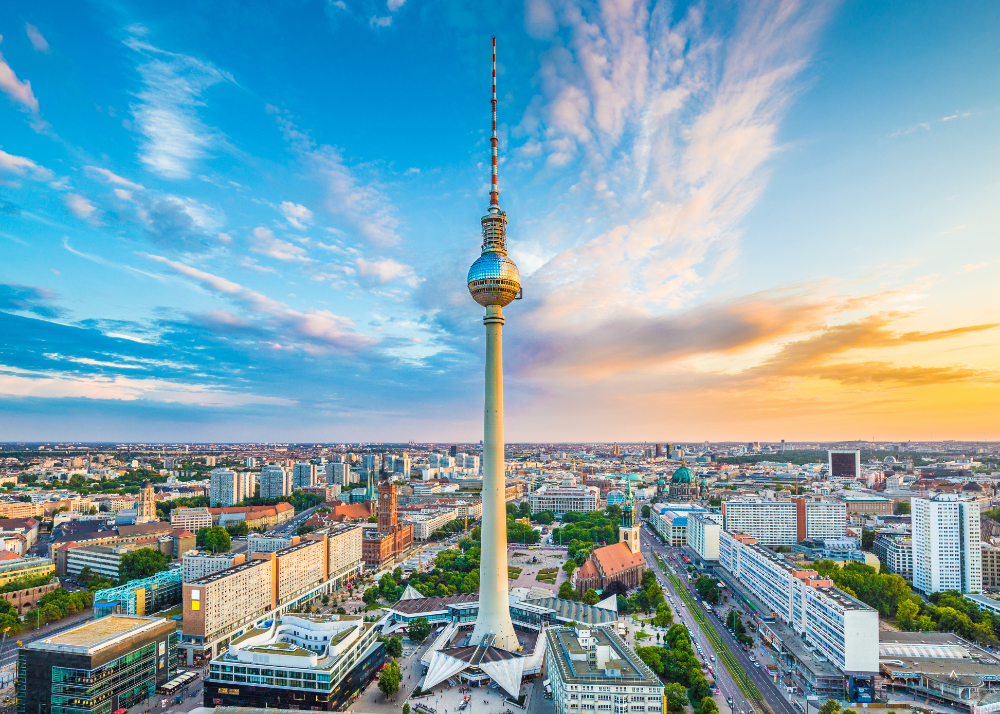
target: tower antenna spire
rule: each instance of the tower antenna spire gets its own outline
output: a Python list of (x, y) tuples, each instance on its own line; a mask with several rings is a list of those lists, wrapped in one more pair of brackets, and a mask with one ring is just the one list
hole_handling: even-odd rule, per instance
[(491, 146), (491, 183), (489, 213), (499, 213), (498, 194), (498, 148), (497, 125), (497, 103), (496, 80), (496, 36), (492, 37), (492, 97), (491, 101), (492, 123)]

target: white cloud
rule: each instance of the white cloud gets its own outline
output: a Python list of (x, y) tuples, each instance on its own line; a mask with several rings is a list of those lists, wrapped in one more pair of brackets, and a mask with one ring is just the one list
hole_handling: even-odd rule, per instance
[(524, 0), (525, 29), (530, 36), (537, 38), (548, 38), (558, 29), (554, 11), (547, 0)]
[(398, 224), (391, 202), (375, 184), (361, 182), (351, 169), (344, 164), (339, 151), (332, 147), (325, 146), (309, 154), (326, 182), (326, 207), (332, 214), (344, 217), (365, 240), (377, 246), (384, 247), (395, 245), (400, 240), (397, 232)]
[(404, 6), (406, 0), (388, 0), (387, 3), (388, 10), (391, 12), (395, 12)]
[(0, 149), (0, 169), (22, 176), (29, 175), (36, 180), (50, 180), (54, 177), (54, 173), (48, 169), (39, 165), (30, 159), (23, 157), (9, 154)]
[[(376, 344), (376, 340), (355, 331), (353, 321), (325, 310), (297, 311), (280, 302), (221, 277), (158, 255), (146, 254), (148, 258), (167, 266), (179, 274), (194, 280), (205, 290), (222, 295), (234, 301), (244, 309), (265, 318), (271, 328), (293, 345), (324, 348), (345, 352), (353, 352)], [(237, 317), (231, 316), (225, 320), (230, 323)]]
[(313, 213), (307, 208), (300, 204), (296, 204), (289, 201), (283, 201), (280, 206), (280, 210), (290, 224), (296, 228), (302, 230), (306, 229), (304, 224), (312, 223)]
[(391, 26), (392, 21), (392, 16), (386, 16), (382, 17), (372, 16), (369, 22), (370, 26), (374, 28), (378, 27), (382, 28)]
[(145, 87), (137, 94), (138, 102), (131, 105), (136, 127), (145, 137), (140, 152), (140, 160), (153, 171), (168, 178), (180, 179), (190, 177), (195, 162), (209, 155), (209, 148), (218, 141), (217, 133), (205, 125), (198, 116), (197, 108), (203, 105), (202, 94), (205, 89), (219, 82), (235, 82), (230, 74), (193, 57), (163, 51), (133, 37), (125, 42), (130, 48), (142, 53), (148, 60), (137, 67)]
[[(15, 73), (0, 53), (0, 90), (7, 94), (11, 99), (20, 104), (34, 113), (39, 112), (39, 104), (31, 89), (30, 82), (26, 80), (22, 81), (18, 79)], [(2, 35), (0, 35), (0, 42), (2, 42)]]
[(411, 267), (390, 258), (371, 261), (359, 257), (356, 261), (357, 273), (359, 283), (368, 287), (376, 285), (383, 285), (398, 280), (412, 287), (416, 286), (420, 282)]
[(77, 217), (83, 219), (87, 219), (96, 211), (96, 207), (86, 198), (77, 194), (67, 194), (64, 199), (67, 206), (72, 213)]
[(32, 45), (36, 51), (47, 53), (49, 52), (49, 44), (37, 28), (33, 25), (26, 23), (26, 33)]
[(85, 169), (90, 173), (98, 175), (106, 181), (113, 184), (134, 190), (145, 190), (143, 185), (133, 182), (115, 174), (108, 169), (92, 166), (86, 166)]
[(253, 230), (251, 241), (251, 251), (283, 261), (306, 262), (311, 262), (306, 250), (289, 242), (276, 238), (271, 230), (265, 227), (259, 227)]

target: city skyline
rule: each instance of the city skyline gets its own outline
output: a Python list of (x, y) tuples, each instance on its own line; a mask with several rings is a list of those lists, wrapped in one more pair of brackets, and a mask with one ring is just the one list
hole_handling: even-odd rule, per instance
[(543, 0), (491, 6), (482, 12), (396, 0), (231, 8), (208, 15), (194, 4), (155, 8), (132, 4), (44, 8), (19, 1), (0, 10), (0, 153), (0, 326), (0, 428), (6, 441), (106, 441), (477, 442), (482, 433), (483, 330), (464, 286), (489, 185), (487, 91), (490, 34), (499, 37), (501, 193), (512, 218), (507, 230), (525, 291), (507, 327), (506, 424), (509, 443), (678, 441), (998, 440), (1000, 310), (990, 276), (997, 271), (996, 130), (997, 8), (971, 2), (945, 12), (927, 4), (893, 8), (892, 22), (862, 6), (819, 3), (766, 3), (729, 10), (638, 4), (612, 9)]

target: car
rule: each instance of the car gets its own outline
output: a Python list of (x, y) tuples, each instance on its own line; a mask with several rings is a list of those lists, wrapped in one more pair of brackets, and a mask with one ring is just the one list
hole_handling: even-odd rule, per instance
[(714, 662), (716, 661), (716, 657), (713, 655), (711, 655), (710, 658), (711, 661)]
[(756, 661), (753, 662), (754, 667), (759, 668), (760, 666), (760, 664)]
[(728, 699), (727, 697), (727, 702), (732, 708), (733, 703), (733, 699), (730, 697)]

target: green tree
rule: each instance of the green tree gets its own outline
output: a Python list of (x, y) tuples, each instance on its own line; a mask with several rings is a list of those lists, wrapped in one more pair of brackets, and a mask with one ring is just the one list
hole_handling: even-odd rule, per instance
[(842, 710), (841, 714), (858, 714), (855, 710), (851, 709), (846, 709)]
[(394, 658), (399, 657), (403, 654), (402, 640), (397, 636), (391, 636), (385, 644), (386, 654)]
[(706, 696), (701, 700), (700, 705), (701, 714), (717, 714), (719, 710), (717, 705), (711, 696)]
[(819, 710), (819, 714), (839, 714), (840, 710), (840, 706), (838, 702), (832, 699), (828, 699), (821, 707)]
[(864, 529), (862, 531), (861, 546), (863, 550), (870, 552), (877, 534), (872, 530)]
[(554, 522), (555, 518), (554, 514), (550, 511), (543, 511), (536, 514), (533, 514), (532, 519), (539, 523), (543, 525), (549, 525)]
[(232, 548), (230, 535), (226, 528), (215, 526), (217, 527), (204, 527), (199, 529), (196, 535), (196, 545), (201, 548), (217, 553), (229, 552)]
[(378, 588), (373, 587), (367, 589), (364, 593), (362, 597), (363, 602), (368, 605), (372, 605), (378, 602), (379, 596), (379, 592)]
[(667, 603), (661, 601), (656, 608), (656, 614), (654, 620), (654, 624), (660, 627), (669, 627), (672, 623), (673, 618), (671, 609)]
[(643, 505), (641, 508), (641, 517), (645, 519), (649, 518), (651, 513), (651, 509), (649, 505)]
[(686, 688), (681, 684), (675, 682), (666, 686), (665, 690), (665, 694), (667, 706), (667, 712), (674, 713), (683, 712), (688, 700)]
[(577, 564), (573, 558), (569, 558), (564, 565), (563, 568), (567, 575), (567, 578), (572, 578), (573, 573), (577, 567)]
[(401, 680), (401, 672), (399, 667), (394, 659), (390, 659), (389, 663), (380, 671), (378, 687), (388, 699), (398, 691)]
[(519, 512), (522, 517), (530, 516), (531, 512), (530, 503), (529, 501), (524, 501), (519, 504)]
[(592, 587), (584, 593), (582, 600), (583, 603), (589, 605), (595, 605), (599, 602), (600, 598), (596, 591)]
[(407, 629), (410, 639), (414, 642), (418, 644), (426, 639), (429, 635), (432, 628), (426, 617), (420, 617), (410, 623)]
[(560, 586), (557, 594), (560, 599), (578, 601), (580, 600), (580, 596), (577, 590), (572, 587), (571, 583), (568, 580), (563, 582)]
[(908, 501), (901, 501), (895, 504), (895, 515), (911, 515), (911, 503)]
[(663, 667), (661, 656), (661, 647), (636, 646), (635, 651), (640, 658), (653, 672), (658, 674), (662, 673)]
[(232, 525), (227, 525), (225, 529), (231, 537), (246, 537), (249, 533), (249, 526), (246, 521), (241, 521)]
[(908, 599), (901, 599), (897, 607), (896, 616), (903, 629), (909, 630), (913, 629), (915, 619), (919, 612), (919, 605)]
[(149, 577), (159, 572), (168, 570), (170, 558), (158, 550), (147, 548), (142, 548), (123, 555), (119, 562), (119, 574), (120, 582), (124, 584), (132, 580)]
[(403, 707), (402, 708), (402, 714), (409, 714), (411, 713), (411, 709), (409, 703), (404, 703)]

